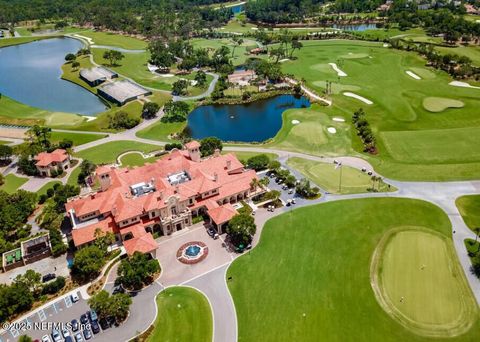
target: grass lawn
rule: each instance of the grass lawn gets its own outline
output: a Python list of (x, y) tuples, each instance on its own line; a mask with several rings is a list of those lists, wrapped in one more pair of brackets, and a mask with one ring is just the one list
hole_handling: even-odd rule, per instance
[(10, 141), (8, 141), (0, 140), (0, 145), (5, 145), (10, 143)]
[[(225, 38), (221, 39), (206, 39), (201, 38), (197, 39), (193, 39), (189, 42), (196, 48), (218, 49), (222, 46), (227, 46), (232, 54), (233, 48), (236, 44), (230, 39)], [(233, 65), (240, 65), (244, 63), (248, 57), (246, 53), (247, 49), (249, 49), (257, 47), (257, 43), (253, 40), (244, 38), (244, 43), (240, 46), (236, 46), (235, 49), (232, 61)]]
[(123, 168), (124, 167), (130, 166), (128, 167), (142, 166), (146, 163), (151, 163), (155, 162), (158, 158), (154, 157), (147, 158), (143, 158), (141, 154), (136, 152), (132, 152), (125, 155), (120, 158), (121, 163)]
[(16, 45), (27, 43), (38, 40), (51, 38), (54, 36), (34, 36), (30, 37), (24, 37), (8, 38), (4, 38), (0, 39), (0, 47), (2, 47)]
[(455, 54), (461, 56), (465, 56), (471, 59), (473, 63), (473, 65), (478, 66), (476, 67), (480, 66), (480, 47), (477, 45), (470, 45), (466, 46), (461, 45), (454, 47), (450, 47), (438, 46), (434, 48), (442, 54)]
[(167, 123), (158, 122), (136, 133), (137, 137), (148, 139), (160, 141), (175, 141), (168, 138), (169, 135), (175, 133), (183, 131), (186, 126), (187, 122), (183, 122)]
[[(363, 172), (354, 168), (346, 166), (342, 166), (342, 178), (341, 191), (339, 187), (340, 183), (340, 169), (335, 169), (335, 165), (323, 163), (300, 158), (295, 157), (288, 159), (287, 164), (300, 172), (306, 177), (313, 181), (317, 185), (323, 189), (331, 193), (340, 193), (344, 194), (368, 192), (368, 189), (371, 189), (373, 184), (370, 176)], [(396, 187), (390, 187), (382, 181), (379, 184), (375, 181), (375, 189), (382, 192), (395, 191)]]
[(93, 39), (95, 45), (116, 46), (125, 49), (132, 50), (147, 49), (148, 43), (139, 39), (121, 35), (113, 33), (97, 31), (84, 31), (80, 35)]
[(84, 150), (75, 154), (75, 156), (80, 158), (89, 160), (96, 164), (105, 164), (117, 162), (116, 161), (117, 156), (124, 152), (131, 151), (151, 152), (162, 149), (161, 147), (154, 145), (146, 144), (133, 141), (116, 141), (114, 142), (110, 142), (97, 146)]
[[(425, 67), (425, 61), (414, 53), (384, 48), (382, 43), (335, 40), (325, 41), (305, 41), (303, 48), (295, 53), (298, 59), (282, 63), (283, 71), (305, 79), (307, 85), (319, 93), (324, 92), (326, 80), (333, 82), (333, 106), (298, 111), (303, 115), (316, 112), (327, 117), (341, 116), (349, 122), (354, 111), (363, 107), (377, 139), (378, 155), (363, 154), (361, 141), (353, 131), (343, 135), (344, 139), (340, 139), (337, 128), (336, 143), (325, 139), (327, 135), (315, 117), (294, 127), (290, 122), (293, 110), (286, 112), (284, 126), (270, 145), (314, 154), (361, 155), (369, 161), (381, 175), (403, 180), (434, 180), (473, 179), (480, 171), (480, 156), (473, 147), (474, 136), (480, 136), (480, 118), (472, 114), (480, 105), (479, 90), (449, 86), (452, 78), (444, 72)], [(429, 98), (453, 99), (463, 103), (463, 108), (447, 108), (441, 112), (433, 113), (424, 108), (424, 101)], [(348, 90), (373, 101), (373, 105), (365, 105), (355, 99), (344, 96), (342, 92)], [(339, 78), (328, 63), (336, 63), (348, 76)], [(405, 73), (409, 69), (421, 76), (422, 80), (416, 80)], [(422, 153), (415, 154), (421, 147)], [(448, 149), (439, 147), (448, 145)], [(388, 69), (388, 77), (384, 76)]]
[(157, 295), (156, 300), (158, 311), (158, 315), (154, 324), (155, 328), (147, 341), (184, 342), (188, 342), (192, 341), (199, 342), (211, 342), (213, 335), (213, 320), (210, 305), (204, 295), (191, 287), (169, 287)]
[(245, 23), (245, 24), (241, 23), (239, 20), (233, 19), (230, 21), (218, 31), (221, 32), (226, 32), (245, 33), (249, 33), (254, 32), (253, 28), (257, 28), (257, 26), (253, 24), (249, 23)]
[(67, 184), (77, 186), (78, 184), (77, 179), (78, 181), (78, 177), (81, 171), (80, 167), (76, 167), (71, 173), (67, 181)]
[(50, 140), (55, 143), (57, 143), (65, 139), (71, 140), (75, 146), (78, 146), (86, 143), (104, 138), (107, 135), (97, 134), (77, 133), (67, 132), (69, 133), (64, 132), (60, 132), (52, 131)]
[(53, 112), (29, 106), (16, 101), (4, 95), (2, 95), (0, 99), (0, 122), (13, 124), (17, 123), (30, 124), (43, 124), (55, 127), (55, 126), (59, 126), (71, 128), (72, 126), (80, 124), (84, 120), (81, 116), (69, 113)]
[(222, 151), (222, 154), (231, 153), (235, 154), (238, 160), (246, 162), (249, 158), (263, 154), (265, 155), (271, 160), (277, 159), (278, 155), (273, 153), (260, 153), (252, 152), (234, 151)]
[(6, 191), (8, 193), (13, 193), (25, 183), (28, 181), (28, 178), (20, 177), (18, 177), (12, 174), (9, 174), (4, 177), (4, 184), (0, 186), (0, 190)]
[(47, 190), (51, 188), (53, 189), (53, 186), (56, 184), (63, 184), (59, 181), (51, 181), (47, 183), (41, 188), (36, 192), (38, 196), (40, 196), (47, 193)]
[(472, 230), (478, 227), (480, 228), (480, 195), (466, 195), (468, 196), (463, 196), (456, 199), (456, 205), (466, 225)]
[(469, 330), (473, 322), (471, 316), (475, 317), (477, 310), (476, 304), (471, 295), (471, 291), (462, 274), (462, 270), (457, 263), (450, 262), (456, 258), (456, 253), (451, 242), (445, 236), (431, 230), (414, 227), (406, 227), (388, 232), (377, 248), (373, 261), (372, 272), (374, 288), (383, 308), (406, 327), (420, 335), (438, 337), (453, 335), (459, 335)]
[[(330, 202), (314, 206), (301, 208), (268, 220), (262, 233), (260, 244), (248, 253), (235, 260), (228, 270), (227, 277), (233, 277), (228, 283), (236, 308), (239, 326), (239, 341), (283, 341), (286, 335), (292, 341), (433, 341), (416, 334), (407, 329), (382, 309), (372, 291), (370, 273), (372, 257), (377, 246), (386, 232), (398, 227), (414, 226), (435, 231), (451, 246), (451, 225), (446, 215), (440, 208), (423, 201), (395, 198), (371, 198)], [(441, 341), (473, 341), (480, 338), (479, 313), (471, 294), (468, 290), (463, 300), (470, 303), (467, 320), (473, 324), (466, 334)], [(434, 298), (418, 308), (420, 313), (432, 311), (436, 307), (434, 295), (443, 297), (439, 300), (451, 303), (458, 298), (458, 294), (445, 298), (440, 286), (435, 286), (428, 298)], [(457, 281), (458, 286), (468, 286), (462, 272), (454, 272), (455, 268), (444, 276), (451, 282)], [(458, 267), (458, 260), (448, 255), (428, 268), (446, 261)], [(427, 247), (424, 240), (419, 240), (417, 245), (409, 247), (416, 253)], [(402, 272), (397, 274), (399, 281), (405, 282)], [(456, 323), (463, 325), (465, 321)]]

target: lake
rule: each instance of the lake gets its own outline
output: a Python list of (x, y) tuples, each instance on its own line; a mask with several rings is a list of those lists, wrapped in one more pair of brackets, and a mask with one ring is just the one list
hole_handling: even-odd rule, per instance
[(95, 95), (83, 88), (73, 83), (61, 79), (61, 67), (64, 62), (65, 55), (69, 53), (75, 53), (84, 46), (80, 41), (70, 38), (52, 38), (8, 47), (0, 48), (0, 93), (22, 103), (35, 107), (52, 111), (75, 113), (85, 115), (94, 115), (106, 110), (106, 105)]
[(360, 24), (342, 25), (338, 25), (334, 24), (332, 27), (336, 29), (338, 29), (346, 31), (361, 31), (372, 30), (377, 29), (376, 24)]
[(234, 105), (215, 105), (201, 106), (192, 111), (188, 117), (188, 130), (191, 136), (196, 139), (200, 139), (211, 136), (215, 136), (224, 141), (249, 142), (259, 142), (264, 141), (275, 136), (282, 126), (282, 114), (286, 109), (295, 108), (309, 107), (310, 103), (308, 99), (304, 97), (296, 97), (292, 95), (281, 95), (273, 98), (253, 102), (248, 104)]

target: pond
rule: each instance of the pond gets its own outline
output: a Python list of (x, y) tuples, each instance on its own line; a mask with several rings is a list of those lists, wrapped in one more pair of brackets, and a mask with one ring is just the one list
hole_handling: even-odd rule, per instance
[(200, 139), (211, 136), (215, 136), (224, 141), (249, 142), (259, 142), (264, 141), (275, 136), (282, 126), (282, 114), (286, 109), (295, 108), (309, 107), (310, 103), (308, 99), (304, 97), (296, 97), (292, 95), (281, 95), (273, 98), (253, 102), (248, 104), (232, 105), (215, 105), (201, 106), (192, 111), (188, 117), (188, 131), (191, 136), (196, 139)]
[(358, 24), (342, 25), (338, 25), (334, 24), (332, 27), (336, 29), (338, 29), (346, 31), (360, 31), (373, 30), (377, 29), (377, 28), (376, 24), (372, 23), (374, 24)]
[(83, 88), (73, 83), (60, 79), (65, 55), (69, 53), (75, 53), (84, 46), (80, 41), (70, 38), (53, 38), (12, 46), (0, 48), (0, 93), (22, 103), (35, 107), (51, 111), (74, 113), (86, 115), (93, 115), (105, 111), (106, 105), (95, 95)]

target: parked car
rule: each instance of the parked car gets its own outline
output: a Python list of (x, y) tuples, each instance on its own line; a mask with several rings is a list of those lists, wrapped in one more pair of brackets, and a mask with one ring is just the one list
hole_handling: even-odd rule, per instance
[(76, 292), (72, 294), (71, 297), (72, 302), (75, 303), (79, 301), (79, 298), (77, 292)]
[(283, 190), (287, 190), (288, 188), (287, 184), (286, 186), (285, 184), (282, 188)]
[(91, 333), (90, 329), (87, 329), (83, 330), (83, 335), (86, 341), (87, 340), (88, 340), (92, 338), (92, 331)]
[(52, 329), (52, 331), (51, 335), (53, 339), (54, 342), (58, 342), (62, 341), (62, 339), (61, 335), (59, 331), (55, 329)]
[(47, 282), (56, 278), (56, 277), (55, 273), (50, 273), (48, 274), (47, 274), (42, 277), (42, 281), (43, 283)]
[(41, 340), (43, 342), (51, 342), (51, 340), (49, 336), (48, 335), (44, 335)]
[(366, 172), (367, 169), (364, 167), (360, 170), (363, 172)]
[(294, 189), (289, 189), (288, 194), (293, 194), (294, 193)]
[(91, 309), (93, 310), (91, 310), (87, 312), (90, 322), (97, 321), (98, 321), (98, 317), (95, 311), (95, 310)]
[(217, 232), (216, 231), (213, 227), (209, 227), (208, 229), (207, 227), (207, 232), (209, 236), (213, 238)]
[(65, 339), (67, 337), (70, 336), (70, 333), (68, 329), (64, 328), (62, 330), (62, 334)]
[(371, 176), (373, 173), (372, 171), (368, 171), (367, 174)]
[(109, 320), (105, 318), (104, 318), (100, 320), (99, 323), (102, 329), (102, 330), (106, 330), (111, 327)]
[(95, 320), (91, 322), (91, 327), (92, 331), (94, 334), (98, 334), (100, 331), (100, 327), (97, 320)]
[(67, 336), (64, 341), (65, 342), (74, 342), (72, 337), (71, 336)]
[(288, 199), (286, 205), (287, 206), (291, 206), (291, 199)]
[(83, 324), (87, 324), (89, 322), (87, 314), (82, 314), (80, 318), (80, 322)]
[(294, 198), (292, 198), (291, 201), (292, 204), (296, 204), (296, 202)]
[(82, 335), (79, 331), (76, 335), (75, 333), (75, 341), (78, 342), (84, 342), (84, 340)]
[(71, 322), (71, 328), (73, 332), (75, 332), (79, 330), (79, 323), (77, 319), (73, 319)]

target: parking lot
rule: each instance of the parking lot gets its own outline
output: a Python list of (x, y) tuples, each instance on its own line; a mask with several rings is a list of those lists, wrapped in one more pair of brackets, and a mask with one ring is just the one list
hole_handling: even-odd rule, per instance
[(0, 342), (17, 341), (19, 336), (24, 335), (30, 336), (33, 340), (37, 339), (41, 340), (42, 336), (47, 335), (51, 338), (52, 327), (54, 323), (67, 323), (74, 319), (79, 320), (80, 316), (88, 311), (89, 307), (86, 301), (81, 298), (75, 303), (72, 302), (70, 294), (57, 300), (44, 308), (35, 311), (24, 320), (15, 322), (15, 326), (11, 327), (0, 336)]

